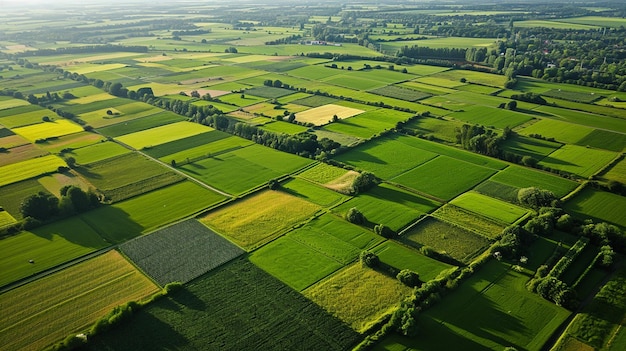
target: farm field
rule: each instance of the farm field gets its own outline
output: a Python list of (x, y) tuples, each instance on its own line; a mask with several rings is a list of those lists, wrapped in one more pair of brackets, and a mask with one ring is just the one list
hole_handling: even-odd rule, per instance
[(435, 278), (443, 271), (452, 267), (449, 265), (425, 256), (415, 250), (392, 241), (388, 240), (372, 249), (371, 251), (375, 253), (383, 263), (390, 265), (399, 270), (409, 269), (419, 274), (420, 281), (425, 282), (429, 281)]
[(516, 136), (507, 140), (504, 145), (504, 150), (523, 156), (529, 156), (539, 160), (553, 152), (557, 149), (561, 147), (561, 144), (523, 136)]
[(514, 222), (527, 213), (527, 210), (517, 206), (470, 191), (459, 196), (451, 201), (450, 203), (461, 208), (483, 215), (494, 220), (509, 224)]
[(6, 152), (0, 153), (0, 167), (19, 162), (43, 156), (48, 154), (48, 152), (39, 148), (32, 144), (26, 144), (26, 145), (15, 147), (10, 149)]
[(296, 113), (296, 120), (303, 123), (311, 123), (318, 126), (326, 124), (332, 121), (335, 115), (339, 119), (345, 119), (359, 114), (365, 111), (357, 109), (345, 107), (333, 104), (329, 104), (317, 107), (301, 112)]
[(314, 285), (302, 293), (329, 312), (349, 325), (358, 332), (363, 332), (385, 314), (397, 306), (400, 301), (411, 293), (412, 289), (404, 285), (395, 279), (371, 269), (362, 267), (360, 263), (355, 263), (337, 272), (328, 278)]
[[(238, 245), (249, 251), (273, 239), (282, 234), (289, 228), (308, 218), (320, 209), (318, 206), (293, 196), (277, 191), (266, 190), (213, 211), (199, 219), (218, 233), (225, 236)], [(238, 216), (237, 213), (247, 213), (247, 216)]]
[(121, 252), (161, 286), (174, 282), (186, 283), (223, 264), (241, 255), (244, 251), (210, 230), (205, 226), (193, 218), (156, 231), (148, 235), (139, 237), (120, 245)]
[(485, 217), (478, 216), (478, 215), (450, 204), (446, 204), (432, 213), (434, 217), (472, 231), (490, 239), (496, 239), (502, 232), (504, 225), (495, 222)]
[(132, 300), (139, 300), (157, 291), (158, 287), (138, 271), (116, 251), (109, 252), (0, 295), (0, 306), (6, 314), (0, 325), (3, 332), (0, 338), (5, 348), (16, 350), (41, 349), (81, 330), (84, 326), (94, 322), (114, 307)]
[(54, 155), (48, 155), (2, 166), (0, 166), (0, 186), (2, 186), (46, 174), (56, 172), (60, 166), (67, 166), (66, 162)]
[(348, 197), (319, 185), (299, 178), (295, 178), (281, 184), (281, 189), (289, 194), (296, 196), (323, 207), (329, 207), (348, 199)]
[[(90, 346), (88, 350), (125, 349), (158, 349), (166, 345), (173, 348), (188, 348), (234, 350), (261, 348), (265, 350), (272, 350), (320, 348), (326, 350), (346, 350), (358, 341), (359, 335), (338, 319), (330, 315), (317, 305), (246, 260), (240, 259), (228, 264), (224, 268), (193, 281), (171, 297), (163, 299), (136, 314), (126, 328), (118, 328), (100, 338)], [(277, 345), (276, 339), (282, 340)]]
[(592, 128), (571, 123), (549, 119), (540, 119), (540, 120), (524, 128), (519, 133), (524, 135), (537, 134), (547, 138), (553, 138), (560, 142), (569, 143), (577, 143), (592, 132)]
[(0, 205), (4, 210), (12, 215), (15, 219), (20, 220), (22, 219), (22, 215), (20, 211), (20, 205), (24, 199), (32, 194), (43, 192), (47, 192), (45, 188), (34, 178), (33, 178), (0, 187)]
[(143, 149), (148, 149), (152, 146), (158, 145), (210, 131), (213, 129), (209, 127), (200, 126), (196, 124), (188, 122), (175, 122), (164, 126), (156, 127), (146, 130), (120, 136), (115, 139), (138, 150)]
[(598, 149), (593, 149), (575, 145), (565, 145), (541, 160), (539, 164), (552, 168), (561, 170), (575, 174), (585, 178), (590, 177), (605, 166), (617, 156), (616, 153)]
[(413, 116), (409, 113), (387, 109), (379, 109), (368, 111), (350, 118), (326, 125), (323, 129), (328, 131), (345, 134), (359, 138), (366, 139), (370, 138), (375, 135), (384, 131), (393, 129), (398, 122), (405, 121)]
[[(0, 240), (0, 248), (2, 252), (12, 252), (13, 254), (0, 260), (0, 287), (27, 277), (105, 247), (109, 245), (86, 223), (79, 218), (73, 217), (27, 231), (23, 231), (15, 235)], [(34, 263), (28, 263), (32, 259)]]
[(132, 151), (114, 142), (103, 142), (76, 149), (75, 149), (68, 153), (64, 153), (64, 156), (68, 157), (69, 156), (74, 157), (78, 165), (86, 165), (107, 159), (126, 154)]
[(143, 117), (130, 120), (126, 122), (122, 122), (104, 127), (98, 128), (98, 132), (109, 137), (116, 137), (142, 131), (172, 123), (179, 122), (185, 119), (181, 116), (167, 111), (163, 111)]
[[(215, 130), (205, 131), (205, 132), (188, 137), (164, 143), (157, 146), (154, 146), (148, 149), (144, 150), (145, 153), (155, 158), (162, 158), (165, 156), (179, 153), (183, 153), (189, 150), (193, 150), (194, 148), (206, 146), (222, 139), (231, 139), (236, 138), (226, 133)], [(245, 141), (249, 143), (246, 139)]]
[(49, 139), (83, 131), (82, 127), (70, 121), (61, 119), (49, 122), (44, 122), (17, 128), (13, 128), (13, 131), (32, 142), (41, 139)]
[(586, 218), (590, 217), (597, 220), (610, 222), (622, 228), (626, 228), (626, 215), (623, 210), (626, 205), (626, 198), (609, 192), (597, 191), (587, 187), (570, 200), (566, 202), (564, 206), (566, 210), (582, 218)]
[(576, 182), (552, 175), (547, 173), (518, 166), (512, 165), (490, 177), (491, 180), (518, 188), (535, 187), (552, 191), (556, 195), (561, 198), (573, 190), (579, 185)]
[(49, 139), (42, 143), (36, 144), (52, 153), (61, 153), (67, 149), (73, 149), (95, 144), (104, 140), (102, 136), (95, 133), (85, 132), (80, 132), (56, 138)]

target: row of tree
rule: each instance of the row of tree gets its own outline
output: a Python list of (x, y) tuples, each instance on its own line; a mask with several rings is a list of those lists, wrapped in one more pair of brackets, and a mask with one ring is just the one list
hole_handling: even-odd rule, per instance
[(64, 217), (87, 211), (100, 206), (100, 197), (92, 190), (83, 191), (80, 187), (69, 185), (60, 188), (60, 199), (49, 193), (45, 192), (41, 192), (31, 195), (24, 199), (20, 205), (20, 211), (25, 220), (25, 227), (33, 227), (40, 223), (58, 217)]

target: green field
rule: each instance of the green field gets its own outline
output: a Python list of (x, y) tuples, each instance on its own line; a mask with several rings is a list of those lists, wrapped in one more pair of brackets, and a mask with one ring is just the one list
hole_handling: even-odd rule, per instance
[(281, 190), (323, 207), (329, 207), (347, 199), (348, 197), (341, 194), (300, 178), (295, 178), (281, 184)]
[(52, 139), (54, 140), (47, 140), (46, 142), (38, 144), (38, 145), (52, 153), (62, 153), (63, 150), (68, 149), (73, 149), (95, 144), (104, 140), (106, 140), (100, 135), (95, 133), (85, 132), (81, 132), (72, 134)]
[(0, 99), (0, 110), (10, 109), (16, 107), (28, 105), (30, 104), (27, 101), (19, 99), (14, 98), (9, 96), (1, 96)]
[(388, 226), (393, 230), (397, 231), (438, 207), (439, 203), (433, 200), (425, 198), (405, 190), (386, 184), (380, 184), (367, 192), (360, 194), (352, 199), (333, 209), (334, 212), (344, 215), (349, 209), (354, 207), (364, 214), (367, 221), (368, 226), (372, 227), (377, 224), (383, 224)]
[(450, 203), (461, 208), (474, 212), (492, 219), (498, 221), (509, 224), (514, 222), (527, 213), (527, 210), (517, 206), (473, 192), (467, 192), (452, 200)]
[(303, 158), (255, 144), (222, 154), (221, 154), (179, 167), (183, 171), (189, 175), (219, 189), (232, 194), (241, 194), (274, 178), (287, 174), (307, 165), (311, 160)]
[[(164, 143), (145, 150), (146, 154), (156, 158), (162, 158), (165, 156), (178, 153), (183, 154), (188, 151), (197, 147), (204, 147), (222, 139), (231, 139), (237, 137), (233, 137), (229, 134), (215, 130), (205, 131), (205, 132), (188, 137)], [(184, 158), (173, 158), (178, 160)]]
[(212, 128), (189, 122), (177, 122), (158, 127), (121, 136), (115, 139), (136, 149), (149, 149), (150, 147), (181, 139), (214, 130)]
[(62, 154), (65, 157), (74, 157), (77, 164), (84, 165), (100, 161), (122, 155), (131, 152), (131, 151), (114, 142), (103, 142), (91, 145), (73, 150), (70, 152)]
[(519, 166), (512, 165), (497, 173), (489, 179), (518, 188), (535, 187), (552, 191), (556, 195), (559, 197), (563, 197), (573, 190), (579, 185), (576, 182), (547, 173)]
[(170, 143), (159, 146), (155, 153), (151, 153), (152, 149), (147, 153), (151, 155), (160, 153), (170, 147), (166, 145), (175, 146), (172, 144), (177, 143), (176, 147), (185, 144), (193, 145), (197, 143), (202, 144), (194, 147), (191, 146), (187, 149), (160, 157), (161, 161), (171, 164), (172, 160), (181, 165), (190, 162), (199, 162), (197, 160), (213, 157), (217, 157), (218, 155), (254, 144), (249, 140), (217, 131), (201, 134), (197, 136), (179, 140), (179, 143), (175, 142)]
[(589, 146), (603, 149), (612, 151), (621, 152), (626, 148), (626, 135), (612, 132), (611, 131), (595, 129), (589, 134), (577, 142), (577, 145), (584, 146)]
[(114, 124), (106, 127), (98, 128), (98, 132), (109, 137), (117, 137), (123, 135), (142, 131), (185, 120), (185, 118), (181, 116), (168, 111), (156, 113), (145, 117), (133, 119), (126, 122)]
[(29, 179), (0, 187), (0, 206), (15, 218), (19, 220), (22, 219), (22, 215), (19, 209), (22, 202), (28, 196), (41, 192), (48, 192), (36, 179)]
[(197, 213), (224, 200), (224, 196), (213, 192), (189, 181), (184, 181), (111, 205), (102, 207), (79, 216), (90, 224), (96, 231), (112, 243), (120, 243), (162, 226)]
[(340, 155), (336, 159), (361, 169), (372, 172), (377, 176), (383, 179), (389, 179), (428, 161), (437, 155), (431, 152), (415, 148), (402, 142), (408, 136), (393, 136), (385, 138), (378, 138)]
[(349, 325), (358, 332), (364, 332), (376, 321), (399, 305), (400, 301), (411, 293), (412, 289), (404, 285), (395, 279), (371, 269), (362, 267), (360, 263), (356, 263), (339, 271), (333, 275), (304, 291), (304, 295)]
[(626, 159), (623, 159), (619, 161), (612, 166), (605, 172), (603, 173), (602, 177), (610, 180), (614, 180), (626, 184)]
[(289, 123), (285, 122), (281, 122), (277, 121), (278, 122), (268, 123), (263, 125), (262, 129), (278, 133), (283, 133), (293, 135), (305, 132), (309, 129), (308, 128), (294, 124)]
[(450, 204), (446, 204), (432, 213), (433, 216), (442, 220), (469, 230), (491, 239), (497, 238), (502, 232), (504, 225), (495, 222), (487, 218), (457, 207)]
[(171, 297), (162, 299), (136, 314), (129, 323), (106, 333), (92, 343), (89, 350), (150, 350), (161, 349), (165, 346), (172, 349), (273, 350), (316, 349), (338, 351), (349, 349), (359, 340), (358, 334), (296, 291), (272, 277), (248, 261), (236, 260), (217, 271), (192, 282)]
[[(268, 190), (256, 194), (210, 212), (200, 220), (220, 234), (226, 236), (238, 245), (249, 251), (277, 237), (293, 226), (308, 218), (321, 208), (299, 198), (281, 192)], [(237, 213), (246, 213), (246, 216), (238, 216)]]
[(516, 135), (515, 137), (507, 139), (503, 145), (503, 150), (522, 156), (529, 156), (535, 158), (536, 160), (540, 160), (562, 146), (560, 143), (553, 142), (519, 135)]
[(539, 164), (550, 168), (557, 169), (572, 173), (586, 178), (591, 176), (608, 164), (618, 155), (613, 152), (597, 149), (587, 148), (575, 145), (565, 145), (542, 160)]
[[(318, 241), (325, 241), (329, 235), (346, 243), (353, 247), (363, 250), (368, 249), (375, 246), (385, 239), (380, 236), (375, 234), (371, 231), (350, 223), (330, 213), (326, 213), (309, 221), (302, 226), (294, 230), (290, 235), (302, 232), (308, 236), (319, 236)], [(334, 239), (328, 239), (329, 242), (336, 243)], [(328, 250), (328, 246), (324, 243), (319, 244), (325, 246)], [(339, 244), (339, 249), (345, 246)], [(337, 255), (344, 255), (340, 251)], [(333, 252), (338, 249), (332, 249)]]
[(569, 212), (573, 213), (583, 218), (590, 217), (600, 221), (606, 221), (617, 225), (622, 228), (626, 228), (626, 214), (624, 211), (626, 204), (626, 198), (615, 194), (601, 191), (597, 191), (587, 187), (573, 198), (565, 203), (565, 209)]
[(540, 120), (521, 130), (520, 134), (526, 135), (533, 134), (538, 134), (546, 138), (553, 138), (560, 142), (569, 143), (577, 143), (591, 133), (592, 129), (588, 127), (556, 120), (548, 119), (540, 119)]
[(529, 121), (533, 118), (528, 115), (503, 109), (499, 109), (495, 107), (475, 106), (471, 106), (466, 108), (465, 108), (463, 112), (455, 112), (449, 115), (450, 117), (473, 124), (480, 124), (485, 126), (498, 128), (502, 129), (508, 126), (512, 128)]
[[(0, 118), (0, 123), (8, 128), (13, 128), (31, 125), (41, 123), (44, 117), (48, 116), (49, 120), (62, 120), (62, 118), (54, 112), (50, 110), (42, 108), (34, 104), (39, 109), (34, 109), (31, 104), (27, 106), (5, 110), (2, 115), (9, 115)], [(28, 111), (26, 112), (20, 112), (22, 111)]]
[(476, 234), (468, 230), (434, 218), (430, 217), (423, 220), (402, 235), (401, 240), (409, 245), (417, 247), (427, 246), (441, 253), (446, 254), (460, 262), (467, 263), (483, 250), (487, 248), (491, 242), (484, 237)]
[(418, 273), (421, 281), (426, 282), (437, 277), (443, 271), (452, 267), (449, 265), (425, 256), (415, 250), (392, 241), (386, 241), (370, 250), (375, 253), (383, 263), (387, 264), (399, 270), (408, 269)]
[(491, 169), (482, 167), (445, 156), (439, 156), (431, 160), (392, 179), (391, 180), (419, 191), (433, 195), (444, 200), (449, 200), (462, 193), (468, 190), (485, 179), (492, 175), (495, 171)]
[[(4, 285), (29, 276), (107, 246), (106, 242), (86, 223), (79, 218), (75, 217), (59, 221), (0, 240), (0, 250), (13, 253), (0, 261), (0, 287)], [(32, 259), (34, 263), (28, 263)]]
[(0, 306), (4, 314), (0, 327), (3, 332), (0, 338), (4, 348), (16, 350), (42, 349), (51, 344), (55, 343), (71, 334), (82, 332), (84, 327), (94, 322), (115, 307), (132, 300), (139, 300), (157, 291), (158, 287), (141, 273), (115, 250), (109, 252), (22, 286), (0, 295)]
[(307, 169), (301, 173), (298, 174), (298, 176), (307, 180), (321, 184), (325, 184), (337, 179), (345, 175), (348, 171), (342, 168), (337, 167), (329, 165), (325, 163), (319, 163), (314, 166)]
[(323, 129), (328, 131), (345, 134), (359, 138), (367, 139), (381, 132), (395, 128), (397, 122), (409, 120), (408, 119), (414, 115), (405, 112), (388, 109), (376, 109), (378, 110), (369, 111), (362, 113), (349, 119), (326, 125)]
[(35, 158), (28, 160), (15, 163), (0, 167), (0, 186), (2, 186), (39, 176), (44, 174), (56, 172), (60, 166), (67, 166), (65, 161), (54, 155), (49, 155)]

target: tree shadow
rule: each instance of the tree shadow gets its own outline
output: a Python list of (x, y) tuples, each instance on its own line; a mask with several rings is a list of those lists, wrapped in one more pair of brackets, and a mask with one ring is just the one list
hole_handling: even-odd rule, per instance
[(366, 152), (359, 150), (354, 150), (349, 153), (349, 161), (357, 162), (362, 161), (377, 164), (388, 164), (387, 162), (381, 159)]
[(83, 176), (87, 178), (94, 179), (102, 179), (102, 175), (91, 171), (89, 167), (87, 166), (75, 165), (73, 169)]
[(560, 165), (569, 166), (580, 166), (577, 164), (573, 163), (563, 160), (548, 156), (544, 160), (543, 158), (542, 163), (547, 163)]
[(188, 290), (183, 288), (175, 293), (171, 298), (176, 302), (189, 308), (194, 310), (203, 311), (207, 309), (207, 306), (205, 302), (194, 294)]
[(102, 237), (110, 243), (114, 244), (124, 242), (140, 235), (145, 228), (141, 225), (137, 223), (131, 218), (130, 214), (112, 205), (105, 205), (95, 209), (81, 214), (80, 218), (97, 232)]

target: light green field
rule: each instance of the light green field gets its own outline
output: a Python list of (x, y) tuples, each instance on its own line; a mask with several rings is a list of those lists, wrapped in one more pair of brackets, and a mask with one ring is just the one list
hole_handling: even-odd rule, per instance
[(120, 243), (186, 217), (194, 215), (213, 205), (223, 201), (225, 197), (189, 181), (183, 181), (115, 204), (102, 207), (80, 215), (80, 217), (92, 226), (95, 230), (112, 243)]
[(60, 119), (50, 122), (45, 122), (13, 129), (14, 132), (31, 141), (34, 142), (39, 139), (53, 138), (80, 132), (84, 129), (79, 125), (68, 120)]
[(626, 198), (612, 193), (597, 191), (588, 187), (564, 204), (567, 211), (574, 213), (584, 218), (589, 217), (602, 221), (606, 221), (618, 225), (623, 229), (626, 228), (626, 213), (623, 211), (626, 205)]
[(104, 64), (98, 64), (84, 63), (79, 65), (69, 66), (65, 67), (64, 69), (73, 73), (81, 74), (85, 74), (89, 73), (106, 71), (126, 67), (125, 64), (116, 63)]
[(26, 349), (41, 349), (60, 340), (73, 333), (75, 334), (107, 313), (113, 308), (129, 301), (137, 301), (157, 291), (158, 287), (129, 263), (116, 251), (110, 251), (105, 254), (66, 269), (0, 295), (0, 307), (4, 312), (5, 316), (0, 323), (0, 330), (13, 336), (9, 340), (3, 339), (3, 346), (15, 350)]
[[(533, 110), (545, 114), (545, 117), (577, 124), (594, 128), (600, 128), (622, 133), (626, 133), (626, 120), (621, 118), (614, 118), (581, 111), (573, 110), (573, 109), (542, 105)], [(618, 109), (614, 109), (618, 112), (621, 113)], [(566, 103), (573, 104), (570, 102), (564, 102)]]
[(626, 184), (626, 159), (622, 159), (610, 168), (607, 172), (603, 174), (603, 178), (610, 179), (608, 180), (613, 180)]
[[(292, 239), (293, 236), (286, 236), (278, 239), (262, 247), (250, 255), (250, 261), (293, 288), (300, 291), (340, 268), (343, 266), (340, 262), (320, 252), (297, 240)], [(353, 254), (358, 255), (359, 250), (353, 249)]]
[(76, 149), (69, 153), (65, 153), (63, 157), (74, 157), (78, 165), (84, 165), (99, 161), (131, 152), (132, 151), (114, 142), (102, 142), (99, 143)]
[(505, 226), (471, 212), (449, 204), (446, 204), (432, 213), (433, 217), (440, 219), (444, 221), (472, 231), (490, 239), (496, 239), (502, 232)]
[(78, 187), (86, 191), (93, 187), (84, 180), (84, 179), (70, 172), (66, 172), (64, 173), (56, 173), (46, 176), (38, 178), (37, 180), (47, 191), (56, 196), (60, 198), (61, 196), (60, 191), (62, 187), (70, 185)]
[(605, 166), (617, 156), (617, 153), (598, 149), (593, 149), (575, 145), (565, 145), (549, 155), (540, 162), (542, 166), (566, 171), (586, 178), (592, 175)]
[(290, 194), (301, 198), (305, 200), (319, 205), (323, 207), (328, 207), (338, 203), (339, 202), (347, 199), (348, 197), (337, 192), (328, 189), (324, 187), (300, 178), (295, 178), (281, 184), (281, 190), (285, 191)]
[(529, 121), (533, 118), (528, 115), (508, 110), (500, 109), (495, 107), (475, 106), (470, 106), (465, 108), (462, 112), (456, 112), (449, 115), (450, 117), (473, 124), (480, 124), (489, 127), (493, 127), (502, 129), (508, 126), (512, 128)]
[(397, 242), (388, 240), (372, 249), (371, 251), (377, 254), (380, 260), (384, 263), (394, 267), (399, 270), (409, 269), (419, 274), (420, 281), (426, 282), (437, 277), (443, 271), (452, 267), (449, 265), (425, 256), (413, 249), (397, 243)]
[(112, 137), (114, 138), (123, 135), (137, 132), (169, 124), (186, 120), (186, 118), (182, 116), (169, 111), (162, 111), (145, 117), (135, 118), (122, 123), (118, 123), (101, 128), (98, 128), (98, 132), (108, 137)]
[[(226, 236), (238, 245), (249, 251), (264, 244), (282, 234), (285, 230), (309, 217), (318, 211), (320, 207), (296, 197), (288, 195), (282, 192), (268, 191), (260, 192), (244, 199), (213, 211), (199, 219), (219, 233)], [(238, 213), (246, 213), (246, 216), (235, 215)]]
[[(10, 116), (0, 118), (0, 123), (8, 128), (13, 128), (37, 124), (42, 122), (44, 117), (47, 116), (52, 120), (62, 120), (62, 118), (52, 111), (47, 109), (39, 108), (39, 109), (23, 113), (16, 113)], [(18, 111), (18, 109), (10, 109), (5, 112)]]
[(86, 132), (81, 132), (67, 135), (60, 137), (57, 139), (49, 140), (44, 143), (38, 144), (44, 149), (52, 153), (61, 153), (65, 149), (74, 149), (83, 147), (95, 144), (105, 140), (102, 136), (96, 133)]
[(562, 146), (560, 143), (552, 142), (545, 140), (518, 135), (516, 135), (507, 139), (502, 145), (504, 150), (523, 156), (530, 156), (538, 160), (543, 158)]
[(271, 132), (281, 133), (293, 135), (305, 132), (309, 129), (308, 128), (294, 124), (289, 123), (285, 122), (281, 122), (277, 121), (278, 122), (268, 123), (263, 125), (262, 129), (267, 130)]
[[(336, 242), (328, 237), (331, 236), (361, 250), (372, 248), (385, 240), (380, 236), (375, 234), (371, 231), (354, 224), (352, 224), (330, 213), (326, 213), (318, 217), (316, 217), (294, 231), (295, 232), (304, 232), (308, 235), (319, 236), (319, 241), (326, 241), (327, 238), (330, 243)], [(334, 254), (337, 257), (345, 257), (339, 252)], [(349, 254), (347, 259), (351, 261)], [(333, 252), (338, 249), (332, 249)], [(342, 244), (338, 246), (344, 247)], [(329, 250), (328, 246), (325, 250)], [(319, 244), (324, 246), (324, 243)]]
[(618, 28), (621, 26), (626, 26), (626, 20), (622, 17), (591, 16), (581, 16), (583, 17), (564, 18), (555, 20), (555, 22), (559, 22), (585, 25), (603, 27), (607, 27)]
[(525, 21), (518, 21), (514, 22), (514, 27), (525, 28), (540, 27), (560, 29), (583, 30), (588, 30), (597, 29), (598, 27), (590, 25), (584, 24), (578, 24), (562, 22), (558, 21), (538, 20), (527, 20)]
[(58, 167), (63, 166), (67, 166), (65, 161), (54, 155), (48, 155), (0, 167), (0, 186), (2, 186), (38, 176), (43, 174), (57, 171)]
[(502, 75), (493, 74), (481, 72), (464, 70), (450, 70), (432, 75), (429, 77), (443, 78), (459, 82), (461, 78), (465, 78), (468, 82), (481, 84), (496, 87), (503, 87), (506, 80), (506, 77)]
[(212, 128), (194, 123), (184, 121), (153, 128), (146, 130), (117, 137), (117, 140), (134, 148), (139, 150), (140, 149), (148, 148), (168, 142), (188, 137), (213, 130)]
[(0, 96), (0, 110), (9, 109), (15, 107), (24, 106), (29, 104), (27, 101), (20, 99), (13, 98), (8, 96)]
[(413, 114), (401, 111), (391, 110), (392, 109), (380, 108), (382, 109), (371, 110), (355, 116), (347, 120), (342, 120), (338, 123), (332, 123), (324, 127), (324, 130), (348, 135), (360, 138), (367, 139), (378, 133), (395, 128), (397, 122), (408, 120)]
[(482, 47), (487, 47), (494, 44), (496, 40), (495, 38), (474, 38), (452, 37), (443, 37), (439, 38), (431, 38), (423, 40), (393, 42), (382, 43), (383, 49), (385, 51), (393, 50), (394, 54), (395, 51), (406, 45), (410, 46), (417, 45), (421, 47), (440, 48), (459, 48)]
[(499, 172), (489, 179), (519, 188), (534, 187), (549, 190), (559, 197), (563, 197), (577, 187), (579, 183), (543, 172), (519, 166), (512, 165)]
[(8, 212), (4, 210), (0, 211), (0, 228), (14, 223), (16, 222), (16, 219)]
[(431, 160), (392, 179), (391, 180), (419, 191), (433, 195), (444, 200), (449, 200), (462, 193), (470, 189), (496, 172), (492, 169), (486, 168), (445, 156), (439, 156)]
[(413, 89), (434, 95), (440, 95), (452, 93), (457, 90), (442, 87), (435, 85), (417, 82), (418, 81), (410, 81), (404, 82), (398, 85)]
[(461, 208), (483, 215), (494, 220), (506, 223), (512, 223), (527, 213), (527, 210), (512, 204), (473, 192), (467, 192), (452, 200), (450, 203)]
[(321, 184), (325, 184), (330, 182), (345, 175), (348, 171), (342, 168), (337, 167), (329, 165), (325, 163), (319, 163), (313, 167), (309, 168), (303, 172), (298, 174), (299, 177)]
[[(74, 217), (69, 219), (63, 220), (28, 231), (0, 240), (0, 250), (11, 255), (5, 255), (0, 262), (0, 286), (7, 284), (34, 274), (107, 246), (106, 242), (87, 224), (78, 217)], [(28, 263), (32, 259), (34, 263)]]
[(540, 119), (540, 120), (520, 130), (519, 133), (525, 135), (534, 134), (538, 134), (548, 138), (552, 138), (565, 143), (576, 143), (592, 132), (593, 129), (585, 126), (549, 119)]
[(411, 293), (412, 289), (401, 283), (396, 279), (367, 268), (363, 268), (360, 263), (356, 263), (346, 268), (341, 270), (330, 277), (316, 284), (304, 291), (304, 295), (349, 325), (358, 332), (365, 332), (371, 325), (385, 314), (391, 312), (406, 297)]

